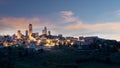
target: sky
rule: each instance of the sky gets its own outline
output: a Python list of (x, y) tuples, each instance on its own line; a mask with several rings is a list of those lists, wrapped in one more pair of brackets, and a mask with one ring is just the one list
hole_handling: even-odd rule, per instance
[(20, 31), (24, 34), (26, 29), (27, 31), (28, 29), (28, 24), (33, 24), (33, 32), (38, 32), (39, 34), (43, 33), (41, 32), (44, 26), (45, 26), (51, 31), (53, 35), (63, 34), (63, 36), (72, 36), (76, 37), (83, 36), (97, 36), (101, 38), (110, 39), (114, 39), (120, 41), (120, 0), (0, 0), (0, 35), (5, 35), (10, 34), (8, 35), (17, 34), (17, 30), (22, 30)]

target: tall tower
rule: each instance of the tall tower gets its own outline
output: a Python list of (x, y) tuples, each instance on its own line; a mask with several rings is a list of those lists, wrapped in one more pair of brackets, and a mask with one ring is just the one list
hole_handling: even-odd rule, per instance
[(32, 34), (32, 24), (29, 24), (29, 38)]
[(26, 37), (28, 37), (28, 30), (25, 31)]
[(42, 33), (43, 35), (47, 35), (47, 28), (45, 26), (44, 29), (43, 28)]
[(51, 35), (51, 31), (48, 31), (48, 35), (50, 36)]
[(44, 27), (45, 35), (47, 35), (47, 29), (48, 28)]
[(17, 35), (17, 39), (21, 39), (22, 35), (20, 30), (18, 30)]

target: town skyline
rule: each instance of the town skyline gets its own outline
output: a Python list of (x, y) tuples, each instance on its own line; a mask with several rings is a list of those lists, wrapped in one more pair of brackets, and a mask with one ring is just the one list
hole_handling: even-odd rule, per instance
[(26, 32), (24, 32), (27, 28), (28, 27), (27, 25), (31, 23), (32, 25), (33, 23), (33, 31), (38, 33), (41, 34), (41, 32), (44, 26), (45, 26), (51, 30), (53, 35), (63, 34), (63, 36), (72, 36), (76, 37), (83, 36), (97, 36), (101, 38), (110, 39), (112, 39), (120, 41), (120, 19), (120, 10), (119, 6), (120, 6), (119, 2), (120, 2), (119, 0), (113, 1), (114, 0), (109, 0), (103, 1), (105, 0), (98, 1), (94, 0), (90, 1), (89, 0), (83, 1), (84, 0), (79, 1), (79, 0), (74, 1), (70, 0), (71, 1), (65, 0), (58, 1), (54, 0), (50, 1), (46, 0), (42, 1), (36, 0), (35, 1), (31, 0), (25, 0), (27, 1), (21, 0), (22, 1), (14, 0), (10, 0), (12, 1), (6, 0), (0, 0), (0, 10), (1, 8), (0, 15), (0, 35), (8, 35), (17, 34), (17, 30), (22, 30), (20, 31), (24, 34)]
[[(46, 26), (43, 26), (41, 30), (42, 31), (36, 32), (34, 31), (34, 27), (33, 24), (28, 24), (26, 28), (27, 29), (25, 29), (21, 31), (21, 29), (19, 29), (15, 32), (17, 33), (9, 34), (5, 34), (0, 36), (5, 36), (9, 35), (10, 36), (15, 36), (13, 35), (17, 36), (17, 39), (22, 39), (22, 35), (25, 36), (29, 36), (27, 37), (32, 38), (32, 40), (36, 38), (32, 37), (32, 34), (36, 34), (37, 33), (39, 36), (44, 35), (50, 35), (57, 36), (62, 35), (64, 37), (72, 37), (76, 38), (83, 37), (97, 37), (101, 38), (103, 37), (100, 37), (96, 35), (94, 35), (96, 36), (92, 35), (88, 36), (90, 35), (86, 36), (84, 35), (80, 36), (82, 35), (76, 36), (65, 36), (61, 33), (57, 34), (52, 34), (52, 33), (50, 29), (48, 30)], [(110, 38), (102, 38), (104, 39), (108, 39)], [(109, 39), (111, 40), (115, 40), (117, 39)], [(118, 39), (117, 41), (119, 41)], [(28, 27), (28, 25), (29, 25), (29, 26)]]

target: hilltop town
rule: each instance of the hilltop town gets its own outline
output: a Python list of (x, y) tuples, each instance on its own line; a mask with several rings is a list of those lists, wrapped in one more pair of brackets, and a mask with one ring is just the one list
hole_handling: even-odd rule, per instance
[[(17, 33), (17, 35), (13, 34), (15, 35), (10, 36), (8, 35), (4, 36), (0, 36), (0, 47), (17, 46), (15, 47), (20, 46), (24, 46), (26, 48), (33, 48), (38, 49), (42, 47), (42, 46), (47, 47), (45, 46), (49, 47), (56, 46), (61, 46), (76, 47), (82, 49), (90, 49), (90, 47), (98, 49), (99, 48), (103, 48), (104, 46), (107, 47), (113, 48), (117, 46), (116, 44), (119, 43), (115, 40), (109, 40), (100, 38), (96, 36), (92, 36), (86, 37), (81, 36), (77, 38), (75, 37), (63, 37), (63, 35), (62, 34), (56, 35), (52, 35), (50, 30), (49, 32), (47, 28), (48, 27), (44, 27), (43, 31), (42, 29), (42, 34), (37, 33), (33, 33), (33, 28), (32, 24), (29, 24), (29, 29), (25, 31), (25, 35), (20, 31), (22, 30), (18, 30)], [(92, 47), (91, 45), (92, 43)]]
[[(95, 62), (99, 62), (119, 64), (120, 62), (119, 55), (120, 57), (120, 42), (119, 42), (115, 40), (103, 39), (96, 36), (86, 37), (77, 37), (79, 38), (73, 37), (63, 37), (63, 35), (62, 34), (56, 35), (52, 35), (50, 30), (49, 32), (46, 26), (44, 28), (41, 35), (38, 33), (33, 33), (33, 28), (32, 24), (29, 24), (29, 29), (25, 31), (25, 36), (19, 29), (16, 36), (15, 34), (12, 36), (7, 35), (5, 36), (0, 36), (0, 68), (22, 68), (20, 67), (25, 68), (32, 67), (36, 68), (40, 67), (53, 68), (59, 67), (64, 68), (77, 68), (81, 67), (80, 64), (82, 62), (90, 61)], [(32, 66), (31, 64), (32, 62)]]

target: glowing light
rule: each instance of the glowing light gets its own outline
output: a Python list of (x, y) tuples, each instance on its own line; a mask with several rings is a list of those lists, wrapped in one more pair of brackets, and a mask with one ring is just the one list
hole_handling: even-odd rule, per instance
[(21, 39), (22, 35), (20, 30), (18, 30), (17, 39)]
[(2, 44), (6, 47), (8, 47), (9, 46), (7, 42), (5, 42)]
[(45, 44), (45, 46), (47, 46), (52, 47), (50, 46), (55, 46), (55, 43), (47, 44), (49, 43)]
[(52, 42), (52, 40), (48, 39), (47, 38), (45, 46), (50, 46), (48, 47), (55, 46), (55, 43)]
[(41, 40), (38, 40), (37, 43), (37, 45), (40, 45), (41, 44)]
[(67, 42), (68, 42), (72, 41), (68, 39)]
[(46, 40), (49, 45), (51, 42), (51, 41), (52, 40), (48, 39)]
[(74, 42), (69, 43), (72, 45), (74, 45)]
[(36, 39), (34, 37), (30, 36), (29, 37), (30, 41), (36, 41)]

